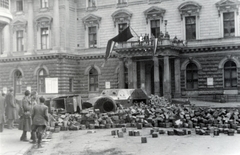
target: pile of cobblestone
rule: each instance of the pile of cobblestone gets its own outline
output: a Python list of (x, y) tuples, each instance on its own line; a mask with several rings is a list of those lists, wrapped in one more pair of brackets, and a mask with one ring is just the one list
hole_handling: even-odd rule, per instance
[(50, 124), (52, 130), (54, 130), (56, 127), (58, 131), (63, 130), (96, 129), (122, 127), (135, 127), (139, 124), (142, 124), (143, 127), (181, 128), (198, 128), (202, 131), (204, 131), (200, 129), (215, 127), (222, 129), (232, 129), (237, 130), (240, 125), (240, 116), (238, 108), (220, 108), (202, 107), (198, 107), (191, 105), (186, 106), (181, 104), (171, 104), (164, 98), (152, 95), (150, 104), (139, 103), (135, 103), (130, 107), (126, 108), (120, 107), (115, 112), (101, 113), (91, 108), (83, 110), (80, 114), (76, 113), (77, 114), (52, 114), (53, 118)]

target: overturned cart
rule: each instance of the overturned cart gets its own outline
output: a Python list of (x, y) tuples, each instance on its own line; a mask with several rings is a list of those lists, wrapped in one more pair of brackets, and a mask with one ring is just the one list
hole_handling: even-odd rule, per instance
[(146, 104), (148, 104), (149, 100), (149, 98), (145, 92), (141, 89), (106, 89), (108, 90), (103, 90), (100, 96), (92, 98), (89, 100), (82, 103), (82, 109), (84, 109), (92, 107), (95, 109), (93, 110), (99, 109), (100, 112), (109, 112), (116, 111), (117, 107), (119, 106), (123, 106), (124, 108), (132, 106), (133, 103), (137, 103), (142, 102)]

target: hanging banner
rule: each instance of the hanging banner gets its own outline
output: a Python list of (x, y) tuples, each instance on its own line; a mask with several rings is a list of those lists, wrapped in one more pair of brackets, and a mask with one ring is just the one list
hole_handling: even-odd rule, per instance
[(58, 93), (58, 78), (45, 78), (45, 83), (46, 93)]

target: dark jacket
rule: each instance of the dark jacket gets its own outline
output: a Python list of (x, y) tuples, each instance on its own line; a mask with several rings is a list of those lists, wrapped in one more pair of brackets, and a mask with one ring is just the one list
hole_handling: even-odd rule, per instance
[(4, 123), (5, 121), (5, 101), (4, 97), (0, 94), (0, 124)]
[(47, 127), (48, 123), (48, 107), (45, 105), (41, 103), (36, 105), (33, 108), (32, 119), (33, 117), (33, 125), (46, 125)]
[(25, 96), (22, 100), (22, 113), (23, 113), (21, 117), (21, 121), (22, 125), (21, 123), (22, 126), (19, 127), (20, 130), (27, 131), (31, 131), (32, 121), (31, 113), (32, 109), (31, 103), (29, 99)]
[(15, 102), (16, 102), (13, 94), (12, 93), (8, 93), (5, 98), (6, 109), (5, 113), (6, 111), (6, 117), (9, 119), (17, 119), (18, 117), (18, 112), (16, 107), (17, 107)]

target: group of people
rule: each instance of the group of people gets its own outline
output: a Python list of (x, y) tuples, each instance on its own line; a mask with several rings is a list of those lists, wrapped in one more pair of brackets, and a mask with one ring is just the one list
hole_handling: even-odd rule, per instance
[(31, 132), (31, 143), (37, 144), (38, 148), (42, 147), (41, 143), (43, 134), (45, 132), (46, 128), (48, 125), (48, 108), (44, 103), (46, 98), (42, 97), (38, 98), (37, 93), (36, 91), (31, 92), (27, 89), (24, 93), (24, 96), (21, 103), (19, 104), (15, 98), (13, 92), (14, 92), (12, 88), (10, 88), (8, 93), (5, 95), (0, 95), (0, 132), (3, 132), (5, 121), (5, 116), (7, 120), (7, 128), (9, 129), (13, 129), (14, 127), (14, 121), (19, 118), (19, 129), (23, 131), (21, 137), (20, 136), (20, 141), (26, 141), (28, 142), (27, 136), (27, 132)]

